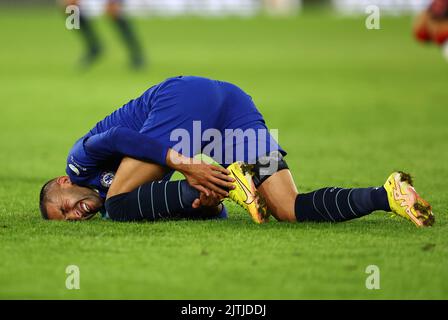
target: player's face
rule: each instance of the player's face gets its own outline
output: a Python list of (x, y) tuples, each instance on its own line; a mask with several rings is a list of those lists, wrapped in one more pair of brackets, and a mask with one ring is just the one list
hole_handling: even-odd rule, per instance
[(103, 201), (96, 191), (89, 188), (79, 186), (71, 183), (68, 177), (66, 176), (58, 178), (57, 183), (54, 187), (54, 189), (50, 195), (50, 200), (47, 205), (47, 212), (49, 220), (87, 220), (93, 217), (103, 205)]

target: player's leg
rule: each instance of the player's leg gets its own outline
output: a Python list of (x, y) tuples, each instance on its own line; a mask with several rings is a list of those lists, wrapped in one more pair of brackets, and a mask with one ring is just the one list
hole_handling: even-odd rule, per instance
[(298, 195), (297, 189), (290, 171), (287, 169), (279, 171), (264, 181), (257, 189), (266, 203), (269, 213), (273, 215), (278, 221), (287, 221), (291, 222), (296, 221), (295, 210), (295, 201)]
[[(79, 19), (80, 25), (79, 33), (80, 33), (86, 45), (87, 49), (85, 54), (81, 60), (81, 63), (85, 66), (87, 66), (94, 62), (97, 59), (101, 52), (101, 46), (98, 38), (93, 28), (91, 21), (85, 15), (83, 10), (80, 10), (80, 15)], [(65, 0), (65, 6), (74, 5), (79, 6), (79, 0)]]
[(107, 11), (108, 15), (112, 18), (121, 36), (129, 51), (130, 56), (132, 65), (135, 68), (139, 68), (143, 67), (145, 62), (141, 46), (133, 29), (131, 24), (124, 14), (121, 0), (109, 0), (107, 4)]
[(321, 188), (321, 189), (308, 193), (299, 194), (296, 188), (289, 169), (284, 169), (274, 173), (258, 186), (258, 190), (266, 202), (268, 209), (274, 217), (281, 221), (305, 221), (328, 222), (341, 222), (364, 216), (377, 210), (390, 211), (387, 194), (383, 187), (359, 188), (346, 189), (334, 187)]
[[(250, 165), (232, 164), (228, 168), (235, 180), (235, 189), (229, 192), (229, 196), (248, 211), (255, 222), (262, 223), (265, 219), (263, 202), (266, 203), (267, 211), (280, 221), (345, 221), (362, 216), (377, 210), (390, 210), (388, 205), (387, 194), (384, 188), (362, 188), (354, 189), (326, 188), (305, 194), (298, 194), (294, 181), (284, 158), (286, 154), (271, 134), (249, 95), (236, 86), (229, 84), (222, 84), (226, 91), (226, 100), (229, 104), (227, 122), (232, 129), (239, 129), (237, 134), (245, 136), (237, 138), (237, 142), (229, 147), (226, 134), (224, 152), (227, 158), (229, 150), (234, 157), (233, 161), (246, 161)], [(256, 189), (261, 196), (261, 200), (253, 194)], [(245, 123), (241, 123), (241, 114), (244, 114)], [(248, 175), (245, 171), (249, 171)]]
[(364, 216), (378, 210), (391, 211), (398, 215), (411, 221), (417, 226), (430, 226), (435, 222), (431, 207), (413, 188), (410, 176), (401, 172), (396, 172), (389, 176), (384, 186), (361, 188), (350, 188), (328, 187), (307, 193), (298, 194), (293, 179), (283, 159), (279, 158), (275, 166), (269, 165), (273, 170), (267, 173), (268, 178), (260, 179), (260, 169), (257, 169), (258, 163), (254, 166), (254, 180), (262, 182), (256, 185), (259, 192), (266, 202), (268, 210), (280, 221), (296, 221), (337, 222), (346, 221)]
[(175, 218), (186, 217), (184, 218), (226, 217), (225, 208), (222, 206), (205, 210), (200, 209), (196, 210), (195, 201), (200, 198), (199, 192), (188, 184), (186, 180), (174, 181), (161, 180), (169, 174), (168, 169), (156, 164), (145, 162), (130, 158), (124, 158), (122, 161), (107, 195), (105, 206), (110, 218), (117, 221), (130, 221), (149, 220), (153, 221), (161, 219)]
[[(249, 95), (236, 86), (223, 83), (223, 87), (226, 93), (228, 124), (226, 130), (233, 129), (231, 134), (227, 133), (224, 139), (224, 165), (228, 163), (229, 157), (234, 163), (227, 167), (235, 181), (235, 189), (229, 192), (230, 198), (239, 204), (249, 212), (253, 220), (258, 223), (264, 222), (266, 216), (264, 202), (266, 203), (268, 212), (281, 221), (343, 221), (362, 216), (376, 210), (390, 210), (387, 203), (387, 194), (384, 188), (362, 188), (356, 189), (324, 188), (311, 193), (303, 194), (298, 193), (284, 157), (286, 153), (279, 145), (271, 134)], [(228, 143), (230, 137), (235, 142), (231, 144)], [(257, 197), (255, 192), (259, 192), (262, 197)], [(241, 114), (244, 114), (244, 122), (242, 122)], [(240, 164), (241, 161), (248, 164)]]

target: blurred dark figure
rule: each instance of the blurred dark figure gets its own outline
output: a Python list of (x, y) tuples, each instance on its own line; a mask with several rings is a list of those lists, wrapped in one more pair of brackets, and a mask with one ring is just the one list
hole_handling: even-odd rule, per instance
[[(129, 21), (125, 16), (123, 10), (122, 0), (107, 0), (106, 9), (107, 14), (111, 17), (129, 52), (131, 65), (131, 66), (136, 69), (144, 68), (145, 62), (141, 46)], [(80, 9), (80, 28), (79, 30), (86, 44), (86, 52), (81, 61), (82, 65), (86, 67), (90, 66), (94, 62), (98, 59), (102, 52), (102, 47), (98, 37), (93, 28), (91, 22), (87, 16)], [(72, 5), (79, 5), (80, 0), (64, 0), (65, 6)]]
[(433, 0), (427, 10), (420, 14), (416, 20), (414, 27), (414, 36), (420, 41), (429, 43), (432, 42), (437, 44), (442, 47), (444, 56), (448, 59), (448, 0)]

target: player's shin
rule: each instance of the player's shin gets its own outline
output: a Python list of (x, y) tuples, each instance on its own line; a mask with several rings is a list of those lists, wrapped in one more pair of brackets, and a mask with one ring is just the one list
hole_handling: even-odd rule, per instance
[(147, 183), (128, 193), (123, 193), (113, 196), (106, 200), (105, 206), (108, 214), (111, 219), (117, 221), (133, 221), (148, 220), (153, 221), (163, 219), (173, 218), (186, 209), (191, 209), (193, 201), (199, 197), (199, 192), (193, 188), (184, 180), (178, 181), (160, 181)]
[(390, 211), (387, 194), (384, 187), (359, 188), (347, 189), (332, 187), (328, 187), (304, 194), (300, 194), (296, 197), (295, 206), (295, 213), (297, 221), (334, 222), (341, 222), (361, 217), (369, 214), (377, 210)]

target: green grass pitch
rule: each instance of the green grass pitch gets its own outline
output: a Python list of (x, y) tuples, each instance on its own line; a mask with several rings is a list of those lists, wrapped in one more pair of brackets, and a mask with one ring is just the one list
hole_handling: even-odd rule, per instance
[[(55, 9), (3, 9), (0, 14), (0, 298), (46, 298), (69, 299), (98, 298), (189, 299), (395, 299), (448, 299), (448, 232), (446, 183), (448, 179), (448, 66), (437, 49), (414, 42), (410, 33), (411, 17), (382, 18), (380, 30), (365, 30), (363, 18), (342, 18), (330, 14), (310, 13), (288, 19), (261, 17), (250, 19), (231, 18), (208, 20), (193, 18), (135, 20), (136, 26), (152, 63), (148, 72), (133, 72), (127, 68), (127, 55), (108, 20), (102, 19), (96, 23), (106, 49), (105, 57), (89, 71), (77, 72), (75, 61), (82, 52), (78, 36), (64, 28), (64, 15)], [(280, 142), (289, 153), (287, 158), (300, 192), (305, 192), (325, 186), (351, 187), (381, 185), (392, 170), (400, 169), (413, 173), (417, 190), (433, 204), (437, 224), (432, 228), (419, 230), (410, 223), (381, 212), (343, 224), (291, 224), (274, 222), (256, 226), (241, 209), (229, 203), (230, 217), (227, 221), (138, 223), (123, 224), (96, 220), (86, 223), (43, 222), (38, 214), (37, 199), (41, 184), (49, 178), (63, 173), (66, 155), (73, 142), (103, 117), (152, 85), (168, 77), (182, 74), (200, 75), (234, 82), (251, 94), (271, 128), (279, 128)], [(80, 267), (80, 290), (67, 290), (65, 268), (72, 263)], [(377, 265), (380, 269), (380, 290), (366, 290), (367, 265)]]

